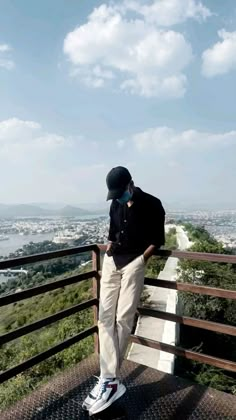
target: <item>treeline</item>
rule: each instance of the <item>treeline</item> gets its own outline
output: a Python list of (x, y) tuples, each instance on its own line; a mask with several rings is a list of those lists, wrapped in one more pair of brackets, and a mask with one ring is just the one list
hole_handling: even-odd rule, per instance
[[(192, 317), (236, 326), (236, 301), (232, 300), (190, 293), (179, 292), (180, 305), (184, 315)], [(207, 262), (182, 260), (179, 264), (179, 281), (213, 287), (236, 290), (236, 266), (231, 264), (223, 264)], [(235, 337), (181, 325), (180, 328), (180, 345), (188, 349), (193, 349), (200, 352), (224, 359), (236, 361), (236, 341)], [(236, 375), (232, 373), (213, 367), (188, 360), (179, 358), (176, 364), (176, 373), (180, 375), (194, 380), (201, 384), (213, 387), (220, 390), (236, 394)], [(188, 232), (190, 240), (194, 242), (190, 251), (226, 254), (232, 253), (232, 250), (226, 250), (221, 243), (216, 240), (203, 226), (195, 227), (189, 223), (184, 226)]]

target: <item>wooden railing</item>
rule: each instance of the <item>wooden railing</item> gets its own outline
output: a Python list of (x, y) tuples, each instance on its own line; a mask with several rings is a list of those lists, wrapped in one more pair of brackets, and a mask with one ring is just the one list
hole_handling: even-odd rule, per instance
[[(132, 334), (131, 341), (137, 343), (189, 359), (221, 368), (229, 371), (236, 372), (236, 362), (200, 353), (180, 347), (164, 343), (143, 338)], [(138, 308), (140, 314), (194, 327), (228, 335), (236, 336), (236, 326), (222, 324), (215, 322), (183, 316), (144, 307)], [(197, 294), (236, 300), (236, 290), (229, 290), (220, 288), (216, 288), (199, 285), (166, 280), (145, 278), (145, 284), (148, 285), (176, 290), (184, 292), (189, 292)], [(176, 257), (180, 259), (184, 259), (211, 262), (236, 264), (236, 256), (228, 255), (204, 253), (175, 251), (159, 251), (158, 255), (163, 257), (169, 256)]]
[[(231, 371), (236, 373), (236, 362), (219, 358), (185, 349), (180, 347), (149, 339), (133, 334), (130, 338), (131, 342), (140, 344), (179, 356), (183, 357)], [(236, 336), (236, 327), (219, 323), (178, 315), (143, 306), (138, 308), (139, 314), (157, 318), (174, 322), (219, 333)], [(216, 288), (192, 284), (166, 280), (149, 278), (145, 278), (144, 285), (166, 288), (184, 292), (188, 292), (211, 296), (236, 300), (236, 290), (229, 290), (220, 288)], [(208, 253), (181, 251), (157, 250), (156, 255), (163, 258), (170, 257), (175, 257), (179, 259), (183, 259), (210, 262), (236, 264), (236, 256), (231, 255)], [(100, 250), (104, 251), (106, 246), (100, 245)]]
[[(73, 255), (77, 255), (86, 252), (91, 252), (93, 264), (92, 271), (52, 282), (11, 294), (0, 297), (0, 308), (7, 305), (35, 296), (89, 279), (93, 278), (93, 298), (89, 300), (24, 326), (0, 336), (0, 346), (25, 335), (56, 322), (90, 307), (94, 308), (94, 325), (84, 331), (25, 361), (0, 373), (0, 383), (1, 383), (17, 375), (87, 337), (93, 334), (94, 338), (95, 352), (99, 352), (97, 320), (98, 316), (100, 281), (100, 253), (106, 249), (105, 245), (89, 245), (76, 248), (67, 249), (45, 254), (41, 254), (9, 260), (0, 261), (0, 269), (6, 269)], [(236, 362), (215, 357), (161, 342), (148, 339), (135, 335), (131, 335), (131, 341), (140, 344), (200, 362), (205, 363), (234, 372), (236, 372)], [(178, 315), (146, 307), (138, 308), (139, 313), (145, 315), (215, 332), (236, 336), (236, 327), (208, 321)], [(236, 299), (236, 290), (229, 290), (209, 287), (186, 283), (157, 279), (145, 278), (145, 284), (153, 286), (223, 298)], [(235, 264), (236, 262), (236, 256), (217, 254), (185, 252), (177, 251), (160, 250), (155, 254), (161, 257), (167, 257), (171, 256), (183, 259)]]
[(58, 289), (69, 285), (76, 284), (88, 279), (93, 279), (93, 298), (87, 301), (81, 303), (32, 323), (24, 326), (0, 336), (0, 346), (25, 335), (38, 330), (42, 328), (88, 308), (94, 307), (94, 324), (93, 326), (41, 353), (5, 371), (0, 373), (0, 383), (1, 383), (21, 373), (87, 337), (94, 334), (95, 346), (95, 351), (98, 352), (98, 332), (97, 325), (99, 298), (99, 288), (100, 252), (98, 246), (94, 245), (89, 245), (76, 248), (72, 248), (63, 250), (13, 259), (0, 261), (0, 269), (5, 269), (22, 266), (39, 262), (44, 262), (53, 259), (76, 255), (86, 252), (92, 252), (92, 256), (93, 266), (91, 271), (31, 288), (0, 297), (0, 307), (14, 303)]

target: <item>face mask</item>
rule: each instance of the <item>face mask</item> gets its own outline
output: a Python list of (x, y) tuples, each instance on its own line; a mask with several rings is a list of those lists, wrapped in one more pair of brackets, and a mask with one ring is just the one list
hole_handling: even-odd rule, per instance
[(118, 199), (117, 200), (120, 204), (124, 204), (128, 202), (132, 197), (132, 195), (129, 191), (125, 191), (122, 196)]

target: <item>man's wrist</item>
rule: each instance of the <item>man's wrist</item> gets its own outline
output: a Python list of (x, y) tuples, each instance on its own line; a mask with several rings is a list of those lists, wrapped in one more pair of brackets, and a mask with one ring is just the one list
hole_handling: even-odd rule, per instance
[(111, 249), (113, 242), (110, 241), (107, 245), (106, 252), (107, 252)]
[(150, 245), (144, 252), (143, 255), (144, 261), (147, 262), (151, 256), (152, 256), (155, 251), (155, 247), (156, 248), (154, 245)]

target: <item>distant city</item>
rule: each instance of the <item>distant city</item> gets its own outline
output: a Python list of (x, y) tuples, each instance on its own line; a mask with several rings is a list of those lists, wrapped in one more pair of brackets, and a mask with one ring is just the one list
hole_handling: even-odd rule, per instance
[[(64, 245), (66, 247), (86, 245), (94, 243), (107, 243), (109, 221), (108, 210), (100, 214), (90, 214), (86, 211), (82, 214), (78, 216), (60, 216), (57, 214), (38, 216), (12, 216), (4, 217), (0, 215), (0, 258), (10, 258), (17, 250), (17, 256), (23, 255), (24, 251), (23, 246), (32, 243), (41, 243), (47, 241), (56, 244)], [(231, 248), (236, 248), (236, 209), (229, 211), (167, 211), (166, 218), (166, 224), (183, 223), (189, 222), (195, 225), (200, 225), (205, 227), (215, 238), (223, 243), (224, 247)], [(0, 276), (0, 284), (6, 281), (10, 278), (19, 273), (5, 273), (1, 269)], [(71, 207), (68, 206), (65, 212), (70, 214)], [(84, 212), (79, 209), (79, 214)], [(75, 214), (75, 207), (72, 212)]]
[(236, 247), (236, 210), (222, 210), (220, 211), (193, 211), (185, 212), (181, 211), (169, 212), (167, 216), (171, 219), (178, 221), (189, 222), (195, 225), (201, 225), (205, 227), (217, 240), (222, 242), (225, 247), (229, 247), (233, 248)]
[(92, 216), (84, 215), (86, 216), (74, 217), (47, 217), (11, 218), (4, 218), (0, 219), (0, 255), (5, 256), (26, 244), (32, 242), (41, 242), (45, 240), (49, 240), (58, 244), (79, 245), (90, 244), (95, 242), (100, 243), (106, 243), (108, 231), (108, 217), (103, 215), (99, 216), (91, 215)]
[[(0, 216), (0, 256), (6, 256), (30, 242), (40, 242), (46, 240), (54, 241), (54, 243), (67, 244), (71, 246), (95, 243), (104, 243), (107, 241), (109, 218), (106, 210), (97, 215), (95, 210), (92, 214), (83, 210), (67, 206), (65, 212), (68, 216), (56, 214), (37, 216)], [(230, 210), (226, 211), (167, 211), (166, 223), (173, 222), (190, 222), (196, 225), (203, 225), (215, 238), (223, 243), (227, 247), (236, 247), (236, 210)], [(76, 209), (79, 211), (80, 215), (76, 216)]]

